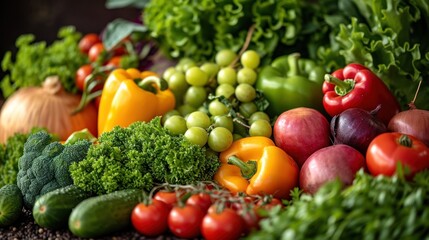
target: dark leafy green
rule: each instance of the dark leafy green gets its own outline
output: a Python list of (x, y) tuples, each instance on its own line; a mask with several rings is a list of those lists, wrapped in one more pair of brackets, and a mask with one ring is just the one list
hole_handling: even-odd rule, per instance
[(352, 186), (345, 189), (339, 180), (326, 184), (313, 196), (303, 194), (299, 196), (295, 193), (295, 197), (291, 205), (286, 208), (271, 210), (269, 217), (261, 222), (261, 230), (250, 235), (248, 239), (334, 239), (375, 239), (379, 240), (388, 239), (426, 239), (429, 235), (429, 171), (418, 173), (412, 182), (399, 177), (373, 177), (360, 170)]

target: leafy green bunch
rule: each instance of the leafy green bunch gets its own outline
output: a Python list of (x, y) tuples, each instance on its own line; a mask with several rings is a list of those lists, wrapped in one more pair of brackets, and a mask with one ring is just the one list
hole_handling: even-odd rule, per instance
[(374, 177), (361, 170), (357, 174), (353, 185), (344, 189), (343, 184), (339, 181), (334, 181), (325, 185), (314, 195), (302, 194), (295, 192), (292, 204), (284, 209), (276, 209), (270, 212), (268, 217), (261, 222), (261, 230), (250, 235), (248, 239), (363, 239), (426, 239), (429, 234), (429, 224), (427, 220), (429, 215), (429, 171), (419, 172), (415, 177), (413, 182), (397, 176), (392, 177), (382, 176)]
[[(143, 24), (148, 27), (151, 37), (157, 40), (161, 48), (170, 56), (174, 58), (185, 57), (191, 57), (196, 60), (211, 59), (220, 49), (230, 49), (238, 52), (244, 44), (247, 34), (253, 25), (254, 28), (249, 48), (256, 50), (264, 57), (271, 57), (280, 45), (286, 46), (295, 44), (301, 27), (301, 14), (300, 1), (296, 0), (234, 0), (230, 1), (222, 0), (159, 0), (148, 2), (143, 11)], [(275, 53), (279, 55), (280, 51)]]
[(219, 165), (217, 155), (211, 154), (199, 146), (191, 143), (181, 135), (175, 136), (170, 134), (167, 129), (162, 127), (160, 116), (149, 122), (136, 122), (125, 128), (116, 127), (112, 130), (101, 135), (98, 143), (91, 146), (85, 159), (70, 166), (70, 171), (74, 184), (83, 189), (98, 194), (102, 194), (129, 188), (138, 188), (148, 190), (152, 189), (155, 183), (190, 184), (198, 181), (211, 180)]
[(8, 51), (4, 56), (1, 65), (2, 69), (6, 74), (2, 80), (0, 86), (4, 97), (7, 98), (20, 88), (34, 86), (40, 86), (43, 81), (49, 76), (56, 75), (58, 76), (64, 88), (67, 92), (76, 93), (77, 89), (74, 81), (76, 70), (88, 60), (79, 50), (78, 43), (81, 37), (81, 33), (77, 32), (75, 28), (71, 26), (64, 26), (58, 32), (59, 39), (50, 44), (44, 41), (36, 42), (34, 34), (26, 34), (19, 36), (16, 40), (17, 53), (14, 57), (12, 51)]

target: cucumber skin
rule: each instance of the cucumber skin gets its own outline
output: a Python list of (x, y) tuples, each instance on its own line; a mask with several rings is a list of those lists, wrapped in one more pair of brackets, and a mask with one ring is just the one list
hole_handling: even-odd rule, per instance
[(4, 227), (9, 226), (16, 222), (22, 214), (23, 202), (23, 198), (22, 194), (20, 190), (16, 184), (8, 184), (0, 188), (0, 227)]
[(69, 230), (75, 235), (84, 238), (93, 238), (98, 237), (126, 229), (126, 228), (131, 226), (131, 215), (133, 208), (141, 201), (143, 194), (143, 190), (135, 189), (127, 189), (89, 198), (81, 202), (73, 210), (69, 218)]
[[(36, 223), (40, 226), (45, 227), (51, 229), (55, 229), (66, 228), (68, 224), (68, 220), (73, 208), (77, 206), (81, 202), (86, 199), (92, 196), (91, 194), (81, 189), (74, 185), (70, 185), (65, 187), (54, 190), (43, 195), (37, 199), (33, 208), (33, 216)], [(43, 211), (39, 211), (44, 207), (46, 209)]]

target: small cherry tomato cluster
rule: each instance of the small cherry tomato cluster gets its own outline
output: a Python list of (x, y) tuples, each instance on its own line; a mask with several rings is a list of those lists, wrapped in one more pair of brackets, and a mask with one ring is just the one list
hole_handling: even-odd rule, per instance
[(202, 237), (207, 240), (216, 239), (238, 239), (246, 235), (253, 230), (258, 229), (260, 220), (267, 216), (267, 211), (276, 206), (283, 207), (283, 203), (278, 199), (268, 195), (264, 196), (251, 196), (243, 194), (234, 194), (227, 190), (221, 188), (213, 183), (202, 183), (197, 186), (169, 186), (158, 189), (151, 195), (147, 197), (144, 201), (136, 205), (131, 214), (131, 221), (136, 231), (145, 236), (152, 237), (156, 237), (162, 235), (171, 234), (176, 237), (186, 239)]
[(77, 88), (83, 95), (81, 106), (84, 106), (94, 99), (95, 99), (95, 105), (98, 107), (99, 100), (104, 83), (110, 71), (116, 68), (122, 67), (121, 59), (128, 54), (128, 52), (125, 46), (128, 38), (124, 39), (121, 44), (111, 50), (106, 50), (102, 41), (98, 34), (92, 33), (88, 33), (81, 38), (78, 45), (80, 51), (88, 57), (88, 63), (83, 65), (76, 71), (75, 80), (75, 84)]

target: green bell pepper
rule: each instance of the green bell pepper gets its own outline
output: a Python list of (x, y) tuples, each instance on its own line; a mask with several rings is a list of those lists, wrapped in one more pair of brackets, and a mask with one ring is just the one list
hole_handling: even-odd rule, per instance
[(298, 107), (309, 107), (324, 112), (323, 103), (323, 96), (322, 87), (324, 80), (325, 71), (322, 67), (317, 65), (313, 60), (300, 58), (300, 53), (295, 53), (278, 57), (269, 65), (262, 68), (258, 76), (256, 83), (256, 88), (261, 91), (270, 104), (267, 111), (271, 118), (279, 115), (284, 111)]

